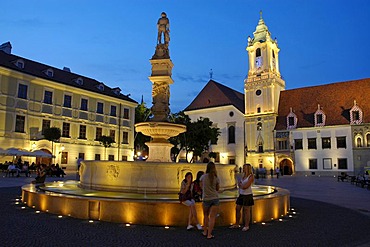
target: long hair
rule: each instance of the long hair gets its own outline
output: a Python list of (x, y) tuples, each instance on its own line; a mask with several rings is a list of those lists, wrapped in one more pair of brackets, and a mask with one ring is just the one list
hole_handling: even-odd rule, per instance
[(186, 178), (188, 175), (192, 175), (191, 176), (192, 179), (190, 180), (193, 180), (193, 176), (191, 172), (187, 172), (185, 175), (184, 180), (182, 180), (186, 183), (187, 182)]
[(245, 172), (244, 176), (247, 177), (250, 175), (254, 175), (253, 174), (252, 166), (249, 164), (244, 164), (243, 167), (245, 167)]
[(217, 178), (217, 173), (215, 164), (213, 162), (209, 162), (207, 165), (206, 171), (206, 175), (207, 173), (210, 180), (210, 183), (213, 184), (213, 181), (216, 176)]
[(200, 179), (200, 178), (204, 173), (204, 171), (198, 171), (196, 176), (196, 180), (195, 181), (199, 183)]

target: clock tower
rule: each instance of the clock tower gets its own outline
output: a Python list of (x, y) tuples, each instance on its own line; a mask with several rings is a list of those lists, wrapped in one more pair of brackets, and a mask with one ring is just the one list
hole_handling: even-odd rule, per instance
[(246, 144), (245, 148), (246, 156), (246, 162), (252, 164), (253, 167), (258, 168), (264, 167), (268, 170), (275, 168), (274, 143), (274, 129), (278, 112), (278, 108), (280, 92), (285, 89), (285, 82), (281, 77), (279, 67), (279, 51), (277, 39), (271, 38), (271, 34), (262, 17), (262, 12), (260, 12), (260, 18), (257, 26), (252, 38), (248, 36), (248, 44), (247, 46), (249, 66), (248, 74), (244, 82), (245, 108), (245, 138)]

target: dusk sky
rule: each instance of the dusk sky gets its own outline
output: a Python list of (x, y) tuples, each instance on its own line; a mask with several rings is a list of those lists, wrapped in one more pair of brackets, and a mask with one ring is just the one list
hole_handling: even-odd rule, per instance
[(286, 89), (324, 84), (370, 77), (370, 0), (286, 0), (282, 1), (274, 0), (189, 0), (185, 1), (165, 0), (104, 1), (90, 0), (27, 0), (2, 1), (0, 13), (0, 43), (11, 41), (13, 54), (58, 68), (69, 67), (72, 72), (101, 81), (111, 87), (120, 87), (123, 94), (131, 94), (131, 98), (139, 102), (143, 94), (147, 107), (151, 107), (151, 83), (148, 78), (151, 72), (149, 60), (155, 52), (157, 32), (156, 23), (162, 11), (166, 12), (170, 22), (170, 56), (174, 64), (173, 75), (174, 83), (171, 87), (170, 107), (172, 112), (177, 112), (187, 107), (210, 79), (209, 73), (212, 68), (214, 80), (243, 93), (244, 79), (248, 72), (247, 36), (252, 36), (259, 19), (259, 11), (263, 10), (263, 18), (273, 37), (277, 37), (280, 50), (280, 71), (286, 82)]

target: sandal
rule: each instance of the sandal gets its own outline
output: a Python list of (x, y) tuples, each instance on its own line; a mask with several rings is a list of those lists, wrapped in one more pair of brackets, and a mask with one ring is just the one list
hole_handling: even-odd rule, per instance
[(202, 232), (202, 234), (205, 238), (206, 237), (209, 235), (206, 233)]
[(228, 228), (231, 229), (237, 229), (241, 227), (240, 225), (232, 225)]
[(214, 239), (215, 238), (214, 235), (211, 235), (211, 237), (207, 237), (207, 239)]
[(250, 227), (246, 226), (242, 228), (242, 231), (248, 231), (250, 229), (248, 228)]

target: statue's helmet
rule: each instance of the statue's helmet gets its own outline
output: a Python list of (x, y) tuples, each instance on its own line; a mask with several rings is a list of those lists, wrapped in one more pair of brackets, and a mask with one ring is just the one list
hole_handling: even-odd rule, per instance
[(161, 15), (162, 17), (166, 17), (167, 16), (165, 12), (162, 12)]

